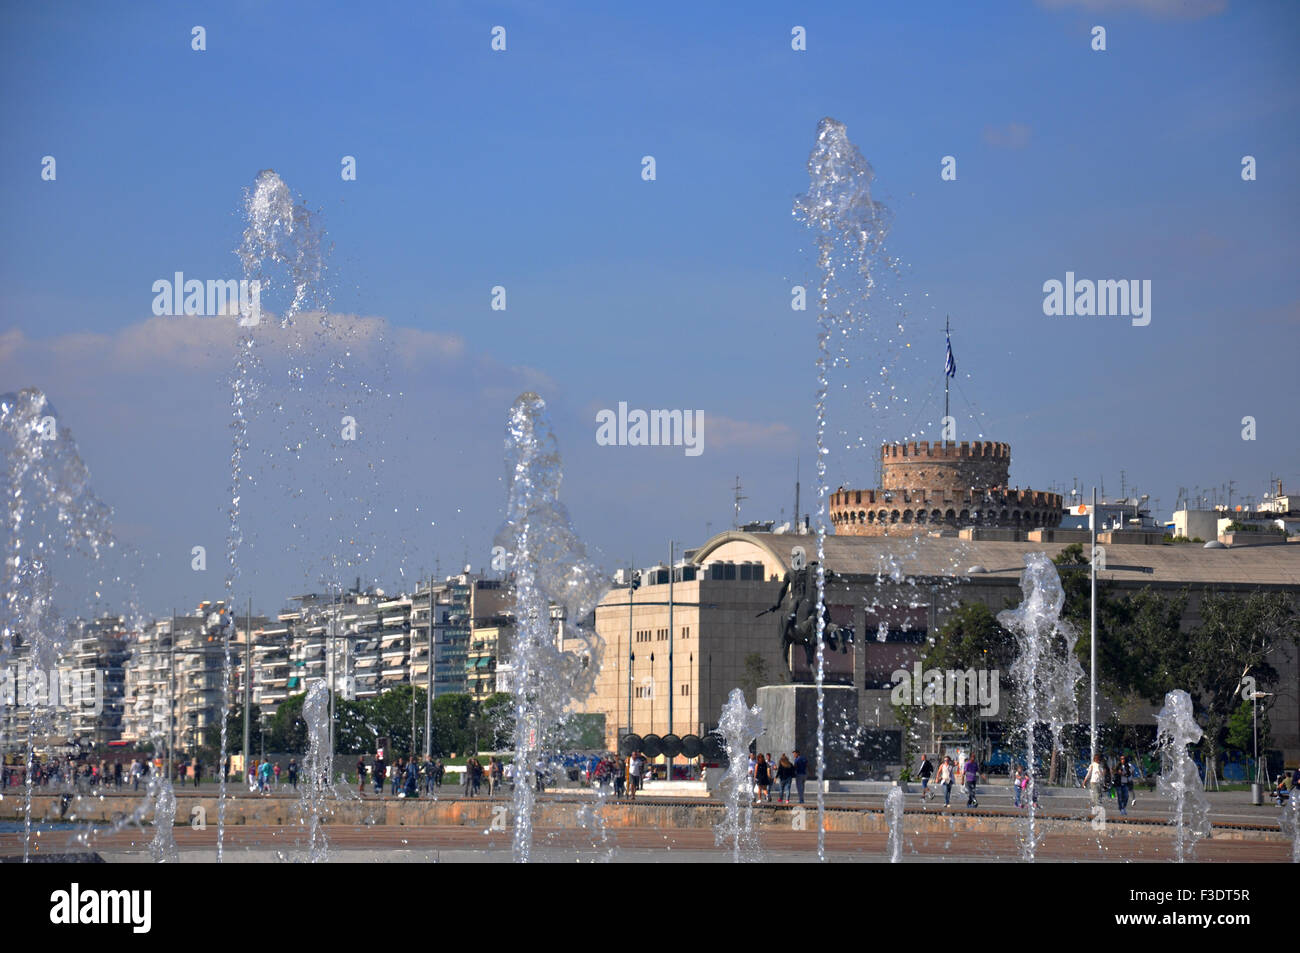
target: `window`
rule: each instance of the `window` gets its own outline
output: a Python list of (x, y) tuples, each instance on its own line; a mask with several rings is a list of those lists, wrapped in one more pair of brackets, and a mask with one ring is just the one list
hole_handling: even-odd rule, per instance
[(681, 695), (686, 696), (690, 696), (690, 684), (681, 684)]
[(683, 627), (681, 636), (684, 640), (690, 638), (690, 627)]

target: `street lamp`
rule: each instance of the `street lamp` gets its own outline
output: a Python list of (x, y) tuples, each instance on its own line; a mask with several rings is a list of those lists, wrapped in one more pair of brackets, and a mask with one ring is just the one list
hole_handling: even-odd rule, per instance
[(1262, 789), (1260, 785), (1268, 785), (1268, 774), (1259, 760), (1257, 700), (1261, 697), (1273, 697), (1273, 693), (1267, 693), (1254, 690), (1251, 698), (1252, 704), (1254, 755), (1256, 765), (1255, 780), (1255, 803), (1262, 803)]

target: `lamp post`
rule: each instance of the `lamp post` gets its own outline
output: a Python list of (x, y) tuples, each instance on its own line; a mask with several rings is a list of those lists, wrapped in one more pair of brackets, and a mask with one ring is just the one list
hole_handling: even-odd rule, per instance
[(242, 751), (246, 773), (248, 763), (250, 740), (251, 674), (251, 599), (250, 597), (246, 619), (246, 640), (244, 673), (243, 712), (243, 730)]
[(633, 734), (633, 709), (632, 705), (633, 689), (633, 680), (632, 669), (635, 658), (633, 647), (634, 640), (633, 621), (633, 600), (634, 594), (640, 583), (640, 574), (633, 568), (629, 568), (629, 593), (628, 597), (629, 621), (628, 672), (627, 699), (627, 730), (628, 734)]
[(1255, 781), (1256, 786), (1268, 784), (1268, 774), (1259, 760), (1258, 739), (1258, 725), (1257, 700), (1261, 697), (1273, 697), (1273, 693), (1260, 692), (1256, 690), (1252, 692), (1252, 705), (1254, 757), (1256, 766)]
[(426, 756), (432, 758), (432, 745), (431, 722), (433, 687), (433, 649), (434, 605), (434, 578), (431, 574), (429, 581), (429, 611), (427, 641), (426, 672), (426, 701), (425, 728)]
[(1092, 496), (1092, 506), (1090, 514), (1091, 544), (1090, 561), (1090, 583), (1091, 587), (1090, 610), (1090, 760), (1097, 754), (1097, 637), (1096, 614), (1097, 556), (1096, 524), (1097, 520), (1097, 490), (1094, 485)]

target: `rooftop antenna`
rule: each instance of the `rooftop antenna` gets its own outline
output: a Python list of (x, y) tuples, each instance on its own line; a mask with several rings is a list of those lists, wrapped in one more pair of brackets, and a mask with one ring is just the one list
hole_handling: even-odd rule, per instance
[(1127, 494), (1126, 473), (1125, 469), (1121, 469), (1121, 498), (1127, 501)]
[(733, 529), (739, 529), (741, 502), (749, 497), (742, 495), (742, 488), (739, 475), (737, 475), (734, 488), (735, 496)]
[(796, 478), (795, 495), (793, 515), (793, 526), (796, 536), (800, 533), (799, 515), (800, 509), (800, 460), (797, 456), (796, 469)]

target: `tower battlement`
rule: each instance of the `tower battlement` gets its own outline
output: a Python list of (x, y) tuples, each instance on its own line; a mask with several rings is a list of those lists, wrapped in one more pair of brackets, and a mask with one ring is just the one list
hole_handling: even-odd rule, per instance
[(956, 530), (967, 526), (1024, 529), (1058, 526), (1063, 514), (1063, 500), (1059, 494), (1007, 486), (1011, 456), (1009, 444), (995, 441), (961, 442), (918, 441), (881, 446), (882, 487), (863, 490), (841, 488), (831, 495), (829, 509), (837, 533), (852, 535), (888, 535), (898, 532), (915, 532), (919, 527)]
[(1009, 464), (1011, 456), (1009, 443), (986, 441), (967, 442), (915, 441), (901, 444), (886, 444), (881, 446), (881, 457), (883, 462), (901, 458), (924, 458), (934, 460), (960, 460), (969, 459), (992, 460), (1005, 460)]

